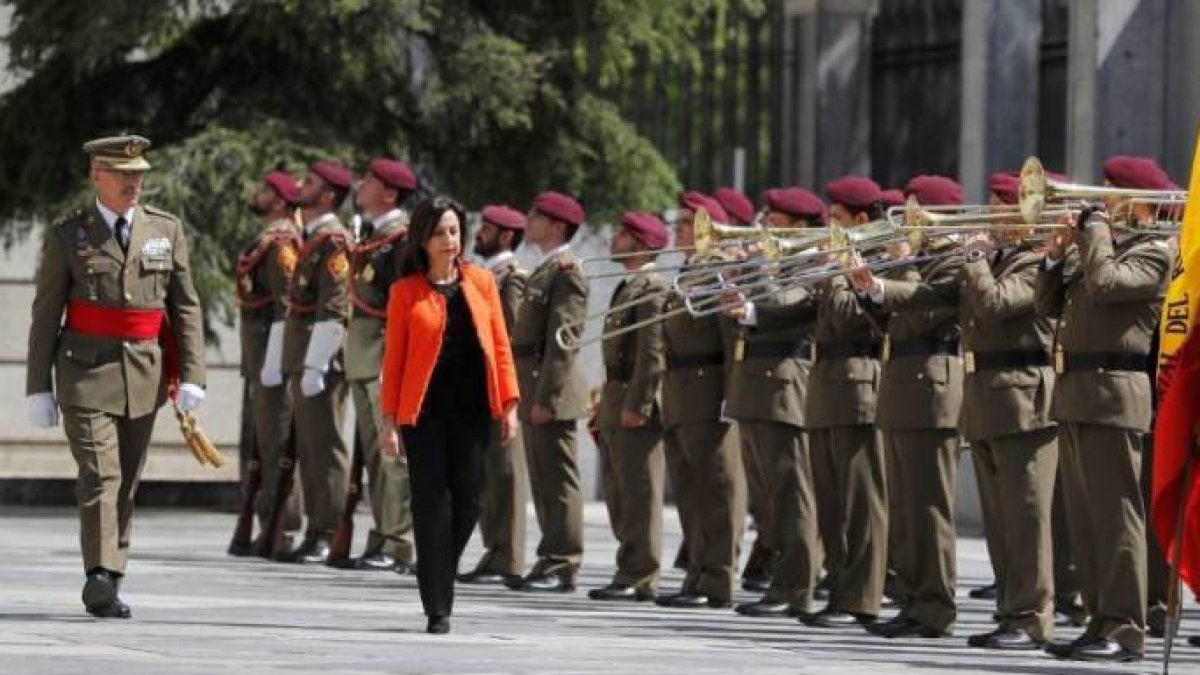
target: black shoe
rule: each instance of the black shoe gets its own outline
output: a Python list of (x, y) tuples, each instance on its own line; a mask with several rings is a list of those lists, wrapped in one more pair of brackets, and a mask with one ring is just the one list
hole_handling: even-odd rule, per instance
[(872, 634), (891, 639), (906, 637), (937, 638), (950, 637), (950, 631), (929, 628), (912, 618), (903, 616), (899, 616), (886, 622), (880, 622), (867, 625), (866, 630)]
[(1167, 614), (1165, 607), (1157, 605), (1149, 608), (1146, 617), (1146, 629), (1148, 636), (1155, 638), (1163, 638), (1165, 635), (1165, 629)]
[(831, 628), (866, 627), (876, 622), (878, 616), (842, 611), (832, 611), (827, 609), (813, 614), (805, 614), (800, 616), (800, 622), (810, 627)]
[(409, 576), (416, 575), (417, 571), (417, 566), (415, 561), (395, 561), (390, 569), (395, 573), (404, 576)]
[(1200, 648), (1200, 636), (1193, 635), (1187, 638), (1187, 642), (1190, 646)]
[(382, 571), (393, 570), (396, 564), (396, 560), (391, 556), (379, 552), (373, 552), (359, 557), (355, 562), (354, 567), (361, 570)]
[(237, 557), (250, 557), (256, 554), (256, 547), (254, 542), (250, 541), (246, 541), (232, 540), (227, 548), (227, 552), (230, 556)]
[(98, 618), (113, 618), (126, 619), (131, 618), (132, 614), (130, 607), (118, 598), (108, 605), (100, 607), (88, 607), (87, 612), (91, 615)]
[(308, 539), (298, 548), (285, 558), (290, 562), (305, 564), (324, 564), (329, 561), (330, 549), (330, 543), (327, 537), (320, 536)]
[(798, 616), (798, 612), (793, 611), (788, 602), (775, 602), (764, 599), (755, 602), (738, 604), (734, 607), (735, 612), (743, 616), (752, 617), (791, 617)]
[(743, 577), (742, 582), (742, 589), (749, 592), (764, 593), (769, 590), (771, 582), (771, 576), (756, 576), (754, 577)]
[(707, 608), (714, 607), (713, 602), (722, 602), (718, 599), (712, 598), (704, 594), (690, 591), (682, 591), (678, 593), (658, 596), (654, 602), (659, 606), (673, 608)]
[(814, 599), (821, 601), (828, 601), (831, 593), (836, 583), (836, 577), (832, 574), (825, 574), (817, 584), (813, 594)]
[(1058, 641), (1049, 643), (1044, 647), (1044, 651), (1050, 655), (1062, 658), (1069, 658), (1077, 648), (1095, 639), (1085, 633), (1070, 641)]
[(432, 634), (446, 634), (450, 632), (450, 624), (449, 617), (443, 616), (432, 616), (428, 618), (426, 632)]
[(1053, 619), (1055, 627), (1083, 627), (1086, 623), (1086, 615), (1081, 612), (1065, 612), (1056, 608)]
[(978, 648), (987, 649), (1013, 651), (1028, 651), (1041, 649), (1045, 646), (1043, 642), (1033, 637), (1024, 630), (1001, 628), (991, 632), (973, 635), (969, 636), (967, 642), (969, 646)]
[(82, 591), (82, 601), (89, 613), (96, 609), (107, 608), (118, 600), (117, 582), (118, 577), (113, 573), (101, 568), (87, 574)]
[(541, 592), (564, 593), (574, 592), (576, 588), (573, 580), (565, 575), (553, 574), (532, 574), (508, 584), (510, 589), (528, 592)]
[(1095, 638), (1076, 647), (1067, 658), (1086, 661), (1111, 662), (1127, 662), (1140, 660), (1145, 657), (1143, 653), (1131, 650), (1108, 638)]
[(994, 600), (997, 596), (997, 585), (994, 581), (993, 583), (973, 589), (968, 592), (969, 597), (976, 599), (985, 599)]
[(607, 586), (589, 591), (588, 598), (597, 601), (649, 601), (654, 599), (654, 592), (621, 584), (614, 583)]
[(497, 572), (489, 571), (473, 570), (473, 571), (456, 575), (456, 579), (459, 583), (481, 585), (504, 585), (512, 575), (507, 575)]

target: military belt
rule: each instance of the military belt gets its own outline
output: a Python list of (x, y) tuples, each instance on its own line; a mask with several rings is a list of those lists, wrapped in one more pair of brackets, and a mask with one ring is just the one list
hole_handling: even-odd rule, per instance
[(513, 345), (511, 348), (514, 359), (540, 359), (543, 352), (540, 345), (534, 345)]
[(1146, 372), (1150, 370), (1152, 362), (1150, 355), (1113, 352), (1100, 352), (1096, 353), (1062, 353), (1060, 358), (1056, 358), (1056, 372), (1060, 373), (1085, 370), (1100, 371), (1125, 371)]
[(964, 354), (964, 365), (967, 373), (985, 370), (1048, 366), (1051, 362), (1049, 354), (1043, 350), (999, 350), (982, 352), (969, 351)]
[(887, 340), (884, 352), (884, 360), (900, 357), (916, 357), (942, 355), (955, 356), (959, 355), (959, 340), (954, 338), (924, 337), (898, 340)]
[(816, 361), (852, 358), (866, 358), (879, 359), (882, 350), (881, 343), (876, 341), (853, 341), (849, 342), (821, 342), (816, 344)]
[(685, 369), (721, 366), (724, 362), (724, 354), (720, 352), (713, 353), (693, 354), (672, 354), (668, 353), (665, 357), (666, 367), (671, 370), (680, 369)]
[(806, 339), (799, 341), (763, 341), (747, 343), (746, 348), (745, 359), (776, 359), (795, 358), (805, 360), (812, 360), (812, 343)]

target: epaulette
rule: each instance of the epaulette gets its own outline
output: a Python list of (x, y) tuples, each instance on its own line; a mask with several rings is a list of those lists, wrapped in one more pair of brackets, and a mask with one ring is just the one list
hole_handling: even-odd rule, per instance
[(557, 264), (559, 271), (571, 271), (577, 269), (579, 266), (578, 261), (572, 257), (570, 258), (560, 259)]
[(150, 214), (162, 217), (178, 222), (179, 218), (173, 214), (157, 207), (150, 205), (143, 205), (143, 209), (149, 214)]
[(85, 215), (84, 209), (78, 208), (70, 212), (55, 219), (51, 224), (52, 227), (58, 227), (63, 226), (69, 223), (73, 223), (77, 219)]

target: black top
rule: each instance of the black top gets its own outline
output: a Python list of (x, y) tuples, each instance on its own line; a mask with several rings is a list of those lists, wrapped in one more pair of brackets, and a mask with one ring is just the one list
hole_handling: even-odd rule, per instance
[(490, 413), (487, 391), (483, 352), (460, 282), (456, 281), (446, 284), (434, 284), (434, 288), (446, 300), (446, 319), (441, 348), (422, 407), (420, 416), (434, 418), (461, 418), (473, 420), (488, 417)]

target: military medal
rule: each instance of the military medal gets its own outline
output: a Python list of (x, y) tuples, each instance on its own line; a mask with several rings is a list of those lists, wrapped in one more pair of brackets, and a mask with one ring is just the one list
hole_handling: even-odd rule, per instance
[(375, 277), (375, 271), (372, 264), (368, 263), (359, 274), (359, 279), (364, 283), (371, 283)]
[(881, 355), (882, 361), (886, 362), (890, 360), (891, 356), (891, 339), (890, 334), (884, 336)]
[(1056, 345), (1054, 353), (1054, 367), (1056, 374), (1063, 374), (1065, 371), (1065, 357), (1061, 345)]
[(733, 348), (733, 356), (735, 361), (739, 362), (745, 360), (745, 338), (743, 334), (738, 334), (735, 340)]
[(976, 370), (975, 354), (974, 351), (966, 351), (963, 356), (964, 358), (964, 368), (967, 374), (973, 374)]

